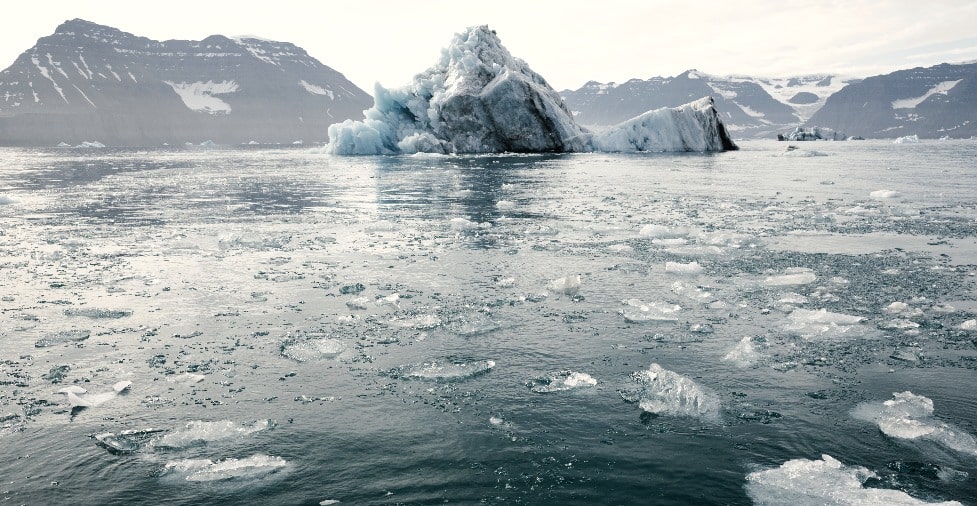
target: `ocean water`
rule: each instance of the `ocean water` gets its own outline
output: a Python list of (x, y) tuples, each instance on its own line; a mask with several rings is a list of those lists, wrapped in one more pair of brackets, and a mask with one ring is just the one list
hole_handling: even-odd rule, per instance
[(336, 158), (305, 148), (84, 149), (0, 150), (0, 504), (925, 504), (977, 504), (977, 141), (796, 143), (746, 141), (739, 152), (702, 155), (431, 156)]

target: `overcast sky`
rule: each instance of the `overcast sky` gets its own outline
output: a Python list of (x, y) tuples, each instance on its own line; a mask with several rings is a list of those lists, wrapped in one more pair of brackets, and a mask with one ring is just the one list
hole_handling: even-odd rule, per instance
[(277, 0), (268, 2), (162, 0), (157, 2), (48, 0), (40, 2), (6, 2), (0, 12), (0, 70), (12, 64), (16, 57), (67, 19), (79, 18), (157, 40), (179, 39), (200, 40), (211, 34), (250, 35), (297, 44), (371, 94), (375, 81), (392, 88), (408, 83), (413, 75), (433, 65), (454, 34), (472, 25), (487, 24), (497, 31), (505, 47), (545, 77), (556, 90), (577, 89), (587, 81), (622, 82), (635, 77), (673, 76), (691, 68), (717, 75), (736, 74), (776, 77), (815, 73), (830, 73), (862, 77), (910, 67), (977, 60), (977, 0), (804, 0), (751, 0), (746, 2), (702, 0), (606, 0), (578, 1), (488, 0), (484, 2), (351, 0), (341, 2)]

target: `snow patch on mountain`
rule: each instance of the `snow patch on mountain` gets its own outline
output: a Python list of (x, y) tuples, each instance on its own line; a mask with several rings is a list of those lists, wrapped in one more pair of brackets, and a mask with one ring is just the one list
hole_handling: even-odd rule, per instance
[(957, 85), (962, 80), (954, 80), (952, 81), (944, 81), (939, 83), (932, 87), (925, 93), (919, 97), (896, 100), (892, 101), (892, 109), (913, 109), (921, 103), (932, 96), (938, 94), (945, 95)]
[(300, 80), (299, 83), (305, 90), (311, 94), (328, 96), (330, 99), (335, 100), (334, 94), (331, 90), (315, 85), (311, 84), (304, 80)]
[(238, 85), (233, 81), (223, 81), (216, 83), (212, 81), (187, 83), (183, 82), (177, 83), (170, 81), (163, 81), (173, 89), (189, 109), (196, 112), (203, 112), (211, 114), (229, 114), (233, 108), (215, 95), (235, 93), (238, 89)]

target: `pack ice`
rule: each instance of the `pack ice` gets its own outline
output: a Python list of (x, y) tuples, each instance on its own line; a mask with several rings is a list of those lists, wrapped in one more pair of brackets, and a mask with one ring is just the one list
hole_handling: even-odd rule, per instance
[(665, 108), (645, 113), (599, 133), (592, 132), (578, 125), (557, 92), (522, 60), (512, 56), (492, 29), (483, 25), (456, 34), (435, 65), (414, 77), (411, 83), (401, 88), (389, 89), (375, 85), (375, 107), (364, 111), (364, 121), (347, 120), (330, 126), (328, 152), (339, 155), (372, 155), (430, 153), (453, 154), (512, 152), (671, 151), (721, 151), (738, 149), (730, 139), (710, 96), (673, 109)]

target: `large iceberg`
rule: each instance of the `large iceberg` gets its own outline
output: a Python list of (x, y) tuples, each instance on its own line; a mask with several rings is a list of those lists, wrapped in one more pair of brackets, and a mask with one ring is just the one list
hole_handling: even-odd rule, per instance
[(661, 151), (720, 151), (736, 149), (709, 97), (673, 109), (665, 108), (646, 113), (599, 133), (592, 132), (578, 125), (558, 93), (523, 61), (512, 56), (502, 44), (496, 33), (486, 26), (476, 26), (456, 35), (449, 47), (444, 49), (437, 64), (416, 76), (409, 85), (391, 90), (376, 84), (374, 108), (364, 111), (364, 121), (348, 121), (329, 126), (329, 153), (342, 155), (414, 154), (419, 152), (448, 154), (518, 152)]

